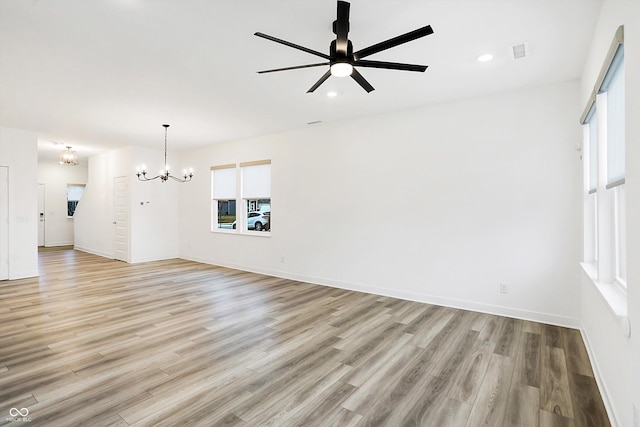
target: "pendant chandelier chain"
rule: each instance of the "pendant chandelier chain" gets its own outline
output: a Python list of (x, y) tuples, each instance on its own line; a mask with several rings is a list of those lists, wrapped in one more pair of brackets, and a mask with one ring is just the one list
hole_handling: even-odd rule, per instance
[(167, 167), (167, 133), (169, 125), (167, 124), (163, 124), (163, 126), (165, 129), (164, 148), (164, 164), (165, 170)]

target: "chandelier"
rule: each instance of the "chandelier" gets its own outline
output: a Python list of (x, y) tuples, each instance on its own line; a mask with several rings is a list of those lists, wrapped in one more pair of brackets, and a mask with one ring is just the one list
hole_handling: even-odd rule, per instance
[(183, 171), (183, 178), (179, 178), (175, 176), (170, 174), (169, 170), (169, 166), (167, 163), (167, 130), (170, 125), (168, 124), (161, 125), (165, 128), (165, 135), (164, 158), (164, 169), (160, 171), (158, 175), (152, 178), (147, 178), (147, 173), (146, 166), (142, 165), (138, 167), (136, 175), (140, 181), (150, 181), (159, 178), (161, 179), (161, 182), (166, 182), (170, 178), (176, 181), (181, 182), (187, 182), (192, 180), (193, 174), (193, 169)]
[(63, 150), (60, 155), (59, 164), (64, 165), (69, 165), (74, 166), (79, 164), (78, 159), (77, 153), (76, 152), (71, 150), (72, 146), (66, 146), (66, 150)]

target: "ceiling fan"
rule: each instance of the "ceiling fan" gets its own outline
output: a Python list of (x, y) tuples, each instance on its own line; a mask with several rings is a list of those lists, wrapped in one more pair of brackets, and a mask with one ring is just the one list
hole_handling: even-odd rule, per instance
[(337, 1), (337, 20), (333, 22), (333, 33), (337, 35), (336, 40), (331, 42), (329, 55), (265, 34), (256, 31), (255, 35), (323, 58), (329, 62), (318, 63), (259, 71), (259, 74), (306, 68), (329, 65), (330, 69), (306, 92), (311, 94), (332, 75), (338, 77), (351, 76), (365, 91), (370, 92), (374, 90), (370, 83), (357, 71), (355, 67), (381, 68), (387, 69), (422, 72), (426, 70), (427, 66), (401, 63), (365, 60), (363, 58), (385, 50), (434, 33), (430, 25), (426, 26), (357, 51), (353, 52), (352, 42), (348, 39), (350, 3), (343, 1)]

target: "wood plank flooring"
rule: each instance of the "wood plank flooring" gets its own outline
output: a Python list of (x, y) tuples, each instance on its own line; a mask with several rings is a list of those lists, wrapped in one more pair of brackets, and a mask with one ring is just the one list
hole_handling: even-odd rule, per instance
[(131, 265), (68, 249), (40, 251), (40, 278), (0, 282), (0, 425), (15, 425), (23, 419), (14, 410), (27, 408), (31, 426), (393, 426), (609, 426), (608, 420), (579, 331), (565, 328), (297, 282), (181, 260), (172, 260)]

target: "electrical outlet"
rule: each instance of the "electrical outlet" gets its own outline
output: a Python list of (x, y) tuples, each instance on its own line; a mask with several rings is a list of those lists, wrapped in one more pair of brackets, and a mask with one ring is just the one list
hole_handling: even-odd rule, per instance
[(281, 263), (285, 263), (285, 258), (283, 255), (281, 258)]
[(508, 287), (506, 283), (500, 283), (499, 288), (500, 293), (506, 294), (508, 291)]

